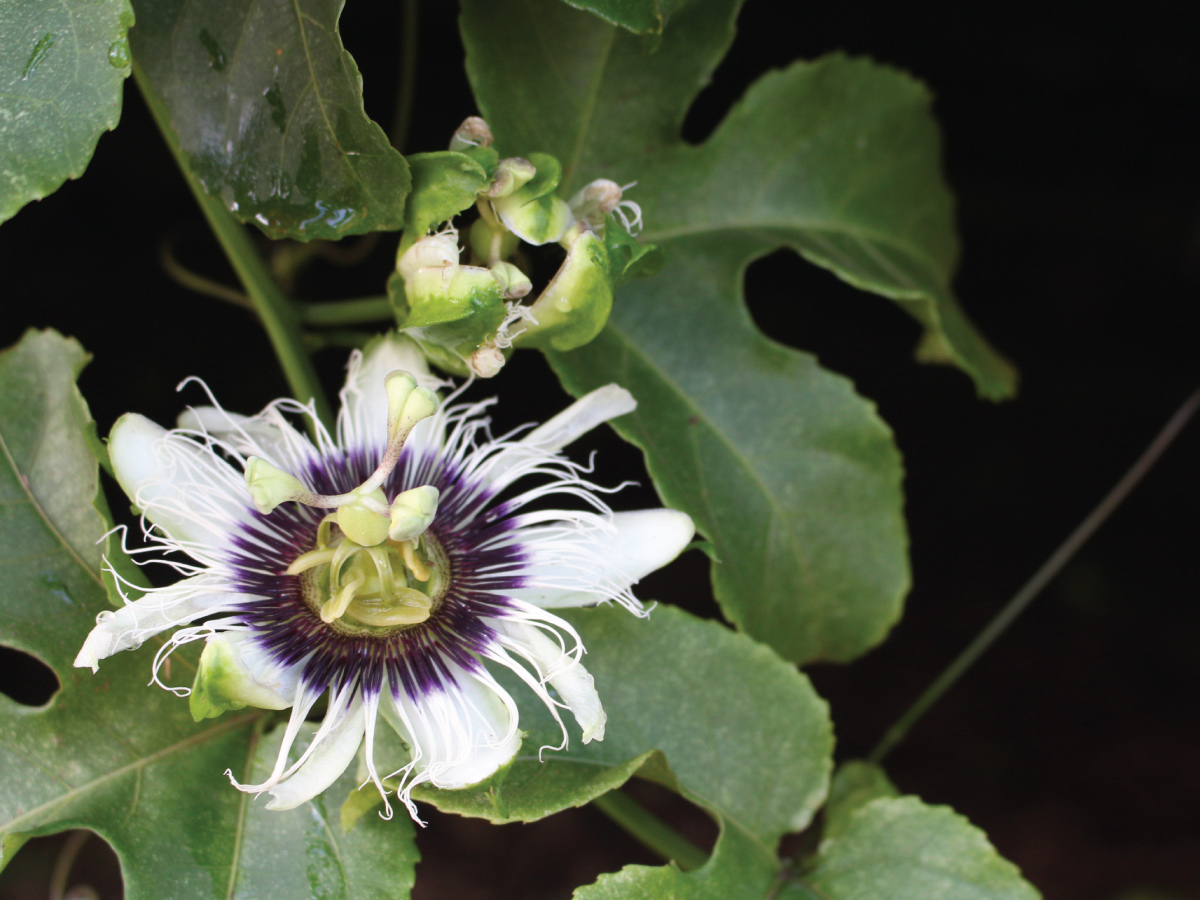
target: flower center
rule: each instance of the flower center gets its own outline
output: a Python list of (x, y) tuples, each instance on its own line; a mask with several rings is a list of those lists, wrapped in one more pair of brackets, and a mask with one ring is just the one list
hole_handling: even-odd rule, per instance
[(257, 457), (248, 458), (244, 476), (252, 501), (259, 512), (267, 516), (282, 502), (297, 502), (317, 508), (334, 510), (321, 519), (315, 548), (295, 558), (285, 573), (301, 576), (305, 599), (326, 624), (340, 623), (345, 627), (385, 628), (413, 625), (427, 620), (444, 591), (446, 565), (441, 548), (427, 531), (436, 516), (439, 492), (433, 485), (423, 485), (401, 492), (389, 503), (382, 487), (398, 462), (407, 437), (418, 422), (434, 413), (440, 403), (435, 393), (418, 386), (414, 376), (400, 370), (387, 374), (384, 385), (388, 399), (387, 439), (379, 465), (365, 481), (347, 493), (323, 496), (308, 489), (298, 478)]
[(443, 554), (432, 535), (426, 532), (416, 538), (400, 541), (389, 539), (377, 545), (365, 546), (349, 538), (337, 525), (334, 514), (325, 517), (318, 529), (316, 547), (298, 557), (286, 570), (289, 575), (301, 575), (305, 599), (327, 624), (339, 623), (356, 631), (355, 625), (386, 629), (417, 624), (428, 619), (444, 592), (445, 583)]

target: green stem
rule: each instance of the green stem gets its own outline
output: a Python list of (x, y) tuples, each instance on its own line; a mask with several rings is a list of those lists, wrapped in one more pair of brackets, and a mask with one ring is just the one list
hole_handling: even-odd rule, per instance
[(885, 734), (867, 759), (878, 764), (901, 741), (915, 724), (991, 645), (1041, 592), (1123, 501), (1153, 466), (1200, 407), (1200, 389), (1184, 402), (1133, 465), (1092, 511), (965, 649)]
[(372, 323), (392, 319), (394, 314), (390, 301), (387, 297), (366, 297), (339, 301), (306, 303), (299, 305), (299, 315), (303, 324), (310, 326), (331, 326)]
[(389, 137), (393, 147), (400, 152), (404, 151), (412, 115), (417, 67), (418, 49), (418, 0), (403, 0), (402, 11), (400, 67), (396, 106), (392, 131)]
[(675, 861), (681, 870), (688, 871), (699, 868), (707, 862), (707, 854), (644, 808), (628, 795), (618, 790), (607, 793), (595, 798), (592, 802), (598, 809), (649, 849), (666, 859)]
[(302, 402), (313, 402), (319, 419), (331, 428), (333, 420), (332, 412), (310, 359), (304, 349), (299, 317), (294, 307), (278, 289), (245, 229), (225, 208), (222, 202), (210, 196), (188, 169), (169, 123), (169, 118), (159, 99), (155, 96), (140, 66), (134, 63), (134, 75), (140, 90), (200, 207), (245, 290), (268, 335), (294, 396)]

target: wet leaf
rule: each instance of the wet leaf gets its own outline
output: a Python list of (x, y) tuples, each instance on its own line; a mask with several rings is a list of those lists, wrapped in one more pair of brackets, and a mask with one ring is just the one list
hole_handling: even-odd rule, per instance
[(241, 220), (254, 223), (272, 238), (331, 239), (372, 231), (401, 229), (410, 179), (407, 163), (363, 109), (361, 77), (352, 57), (344, 50), (338, 30), (342, 0), (301, 0), (292, 4), (248, 4), (231, 0), (135, 0), (139, 26), (132, 36), (135, 55), (149, 89), (166, 108), (175, 140), (190, 171)]
[(83, 173), (103, 132), (115, 128), (120, 116), (124, 79), (131, 73), (127, 33), (134, 20), (128, 0), (102, 0), (98, 2), (50, 2), (46, 0), (23, 0), (0, 5), (0, 223), (14, 215), (24, 204), (51, 194), (68, 178), (77, 178)]

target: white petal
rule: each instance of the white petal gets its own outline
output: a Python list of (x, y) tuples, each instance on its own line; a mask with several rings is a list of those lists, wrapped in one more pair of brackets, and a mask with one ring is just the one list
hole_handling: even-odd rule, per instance
[(338, 423), (339, 442), (344, 449), (373, 448), (381, 452), (386, 443), (388, 402), (384, 379), (392, 371), (401, 370), (411, 373), (420, 385), (435, 391), (445, 383), (431, 374), (423, 354), (411, 339), (398, 333), (390, 333), (371, 342), (362, 353), (354, 353), (349, 361), (347, 381), (340, 394), (341, 406)]
[(289, 777), (279, 782), (269, 790), (272, 798), (265, 806), (271, 810), (284, 810), (293, 808), (311, 799), (334, 783), (353, 760), (362, 741), (365, 725), (361, 701), (357, 696), (340, 718), (324, 736), (306, 761)]
[(636, 401), (628, 391), (615, 384), (610, 384), (592, 391), (524, 437), (522, 443), (553, 451), (559, 450), (602, 423), (633, 411), (637, 405)]
[(687, 546), (694, 534), (694, 525), (688, 515), (670, 508), (614, 513), (605, 527), (587, 520), (555, 526), (539, 526), (517, 531), (517, 540), (529, 551), (530, 559), (526, 574), (526, 587), (507, 593), (541, 608), (556, 608), (591, 605), (611, 598), (628, 603), (632, 598), (622, 596), (641, 578), (670, 562)]
[(548, 636), (541, 628), (510, 620), (500, 620), (498, 624), (514, 642), (512, 648), (534, 664), (541, 678), (555, 688), (564, 704), (570, 709), (583, 732), (583, 743), (604, 739), (606, 716), (591, 675), (566, 646)]
[(250, 500), (242, 474), (214, 452), (177, 432), (166, 430), (138, 414), (126, 414), (116, 421), (109, 438), (109, 451), (117, 480), (135, 505), (174, 540), (189, 545), (188, 549), (196, 558), (220, 556), (227, 547), (229, 534), (253, 522)]
[(381, 700), (380, 709), (409, 745), (414, 767), (413, 783), (428, 781), (438, 788), (457, 789), (476, 784), (493, 774), (514, 757), (520, 745), (516, 708), (510, 696), (487, 674), (471, 674), (456, 666), (449, 666), (458, 683), (443, 690), (431, 690), (414, 702), (402, 691), (398, 701), (387, 693)]
[(228, 445), (244, 456), (257, 456), (265, 459), (287, 472), (295, 474), (305, 472), (309, 465), (319, 459), (320, 455), (312, 443), (289, 423), (278, 408), (272, 405), (254, 417), (231, 413), (216, 406), (202, 406), (188, 409), (178, 417), (179, 428), (205, 433)]
[(212, 576), (200, 575), (180, 581), (168, 587), (151, 591), (141, 598), (111, 612), (111, 617), (101, 613), (101, 619), (88, 635), (74, 663), (75, 667), (89, 667), (95, 672), (98, 668), (98, 662), (118, 652), (138, 646), (147, 639), (165, 630), (217, 612), (232, 610), (245, 600), (244, 594), (214, 590)]
[(535, 466), (597, 426), (613, 418), (633, 411), (637, 404), (628, 391), (614, 384), (610, 384), (593, 391), (578, 400), (566, 409), (489, 459), (483, 476), (497, 489), (501, 489), (529, 472), (531, 466)]

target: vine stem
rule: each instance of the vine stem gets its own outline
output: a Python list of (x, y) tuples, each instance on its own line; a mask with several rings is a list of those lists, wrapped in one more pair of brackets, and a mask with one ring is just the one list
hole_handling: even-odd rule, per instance
[(1187, 398), (1132, 466), (1100, 502), (976, 637), (889, 729), (868, 757), (869, 761), (878, 764), (907, 734), (920, 719), (1004, 632), (1054, 578), (1074, 555), (1121, 504), (1164, 453), (1200, 407), (1200, 388)]
[(704, 865), (708, 858), (707, 854), (664, 822), (659, 819), (622, 791), (614, 790), (593, 799), (592, 804), (646, 847), (665, 859), (674, 861), (684, 871), (694, 870)]
[(390, 300), (384, 296), (379, 296), (324, 302), (310, 302), (298, 306), (300, 319), (305, 325), (316, 326), (366, 324), (392, 319), (394, 314)]
[(270, 340), (294, 396), (303, 403), (313, 402), (318, 418), (328, 427), (333, 427), (332, 411), (304, 345), (297, 310), (276, 285), (243, 226), (225, 208), (221, 201), (212, 197), (188, 170), (162, 104), (150, 88), (143, 70), (135, 61), (133, 68), (135, 80), (188, 185), (240, 281)]
[(403, 152), (407, 139), (414, 104), (418, 49), (418, 0), (403, 0), (402, 6), (401, 47), (399, 80), (397, 90), (397, 99), (392, 130), (389, 136), (390, 142), (396, 150)]

